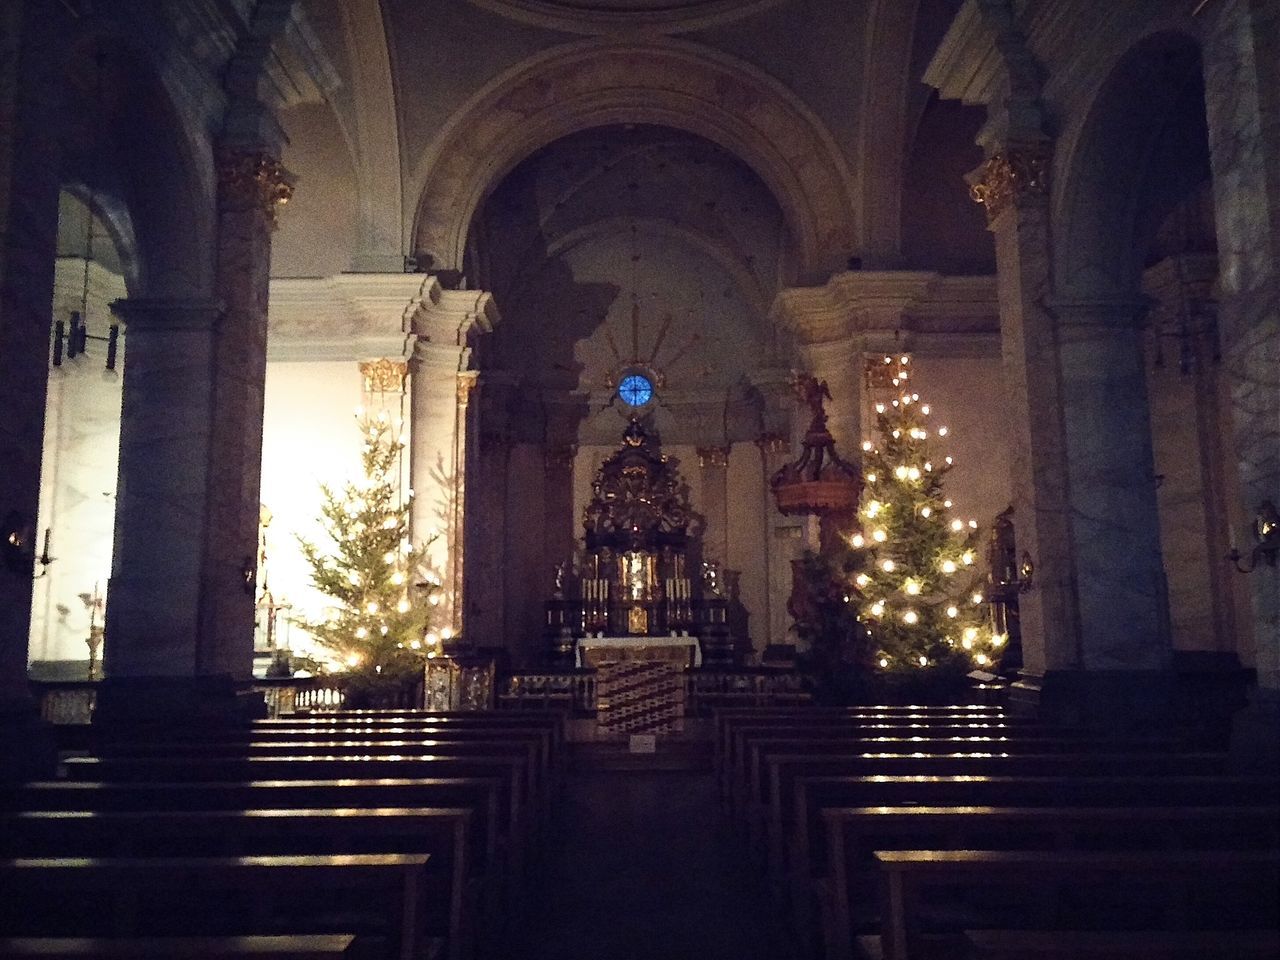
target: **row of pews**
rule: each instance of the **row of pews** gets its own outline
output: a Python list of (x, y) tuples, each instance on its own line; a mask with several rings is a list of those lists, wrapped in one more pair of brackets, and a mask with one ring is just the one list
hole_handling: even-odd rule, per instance
[(465, 960), (497, 953), (505, 922), (516, 910), (527, 867), (546, 842), (547, 820), (566, 768), (565, 719), (561, 712), (435, 713), (416, 711), (352, 711), (319, 716), (261, 720), (242, 727), (115, 733), (87, 755), (64, 758), (60, 779), (0, 786), (0, 958), (266, 958), (290, 960), (348, 957), (388, 960)]
[(763, 870), (805, 957), (917, 960), (1119, 960), (1255, 960), (1280, 958), (1280, 779), (1232, 774), (1224, 754), (1173, 736), (1110, 738), (1045, 727), (985, 705), (966, 707), (892, 707), (723, 710), (715, 716), (715, 766), (722, 808)]

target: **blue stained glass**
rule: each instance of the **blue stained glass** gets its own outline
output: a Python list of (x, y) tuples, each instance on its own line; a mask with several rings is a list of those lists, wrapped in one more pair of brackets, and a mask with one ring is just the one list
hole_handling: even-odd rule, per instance
[(632, 374), (623, 378), (618, 387), (618, 394), (625, 404), (635, 407), (642, 406), (650, 401), (653, 395), (653, 386), (649, 379), (639, 374)]

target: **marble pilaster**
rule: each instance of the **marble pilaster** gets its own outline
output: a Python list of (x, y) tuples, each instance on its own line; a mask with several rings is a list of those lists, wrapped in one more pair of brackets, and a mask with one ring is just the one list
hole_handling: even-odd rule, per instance
[(861, 460), (861, 385), (864, 347), (859, 338), (849, 336), (837, 340), (803, 344), (802, 351), (811, 373), (817, 380), (827, 382), (831, 393), (831, 399), (826, 405), (827, 427), (835, 441), (836, 452), (856, 466)]
[(512, 378), (487, 370), (480, 376), (472, 406), (476, 412), (474, 441), (469, 445), (472, 455), (468, 496), (470, 507), (466, 514), (468, 548), (465, 572), (466, 616), (468, 635), (479, 645), (497, 645), (506, 635), (506, 602), (508, 569), (504, 538), (507, 524), (508, 482), (512, 446), (511, 413), (515, 383)]
[(701, 493), (701, 505), (706, 525), (703, 537), (703, 553), (705, 559), (715, 561), (723, 567), (729, 555), (728, 530), (728, 492), (727, 483), (729, 446), (697, 447)]
[(763, 475), (763, 513), (767, 519), (765, 532), (767, 592), (763, 621), (765, 644), (783, 644), (793, 642), (789, 636), (790, 618), (787, 608), (792, 582), (791, 561), (802, 547), (801, 529), (794, 520), (784, 517), (778, 512), (770, 484), (773, 475), (785, 465), (791, 453), (791, 445), (787, 438), (779, 434), (767, 433), (757, 441)]
[(32, 5), (6, 4), (0, 11), (0, 413), (0, 547), (5, 559), (0, 564), (0, 780), (51, 773), (54, 757), (52, 738), (41, 722), (27, 682), (27, 649), (32, 599), (33, 556), (38, 550), (35, 527), (39, 501), (41, 452), (48, 369), (48, 356), (58, 210), (58, 157), (49, 120), (43, 114), (49, 99), (40, 71), (55, 69), (39, 52), (56, 39), (38, 36), (56, 17), (36, 17)]
[(404, 330), (415, 339), (409, 367), (411, 388), (410, 421), (410, 485), (414, 492), (410, 521), (414, 542), (423, 543), (434, 533), (440, 534), (428, 550), (428, 560), (446, 584), (445, 605), (455, 631), (461, 631), (464, 609), (462, 565), (466, 525), (464, 509), (469, 397), (476, 375), (470, 368), (473, 338), (491, 330), (498, 319), (497, 309), (490, 294), (480, 291), (446, 291), (431, 277), (404, 313)]
[[(1219, 254), (1220, 331), (1225, 375), (1228, 379), (1241, 507), (1249, 518), (1265, 500), (1280, 504), (1280, 289), (1277, 265), (1280, 254), (1280, 5), (1274, 0), (1219, 0), (1206, 11), (1203, 48), (1207, 112)], [(1243, 764), (1280, 766), (1280, 570), (1263, 563), (1248, 575), (1258, 687), (1253, 705), (1238, 718), (1234, 750)]]

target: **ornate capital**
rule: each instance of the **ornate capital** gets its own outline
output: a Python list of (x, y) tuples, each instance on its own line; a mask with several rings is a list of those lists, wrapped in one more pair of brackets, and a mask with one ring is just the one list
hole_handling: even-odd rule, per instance
[(757, 440), (757, 445), (764, 455), (773, 456), (789, 452), (790, 445), (786, 437), (778, 434), (766, 433)]
[(727, 465), (730, 448), (726, 447), (698, 447), (696, 451), (698, 458), (699, 466), (703, 468), (725, 468)]
[(990, 224), (1011, 204), (1018, 205), (1031, 199), (1040, 199), (1048, 196), (1049, 184), (1049, 150), (1046, 146), (1003, 150), (989, 158), (971, 175), (970, 195), (974, 201), (984, 206)]
[(457, 374), (457, 401), (460, 406), (467, 406), (478, 381), (478, 375), (476, 371), (464, 371)]
[(293, 178), (278, 160), (266, 153), (228, 150), (219, 155), (217, 164), (220, 196), (225, 204), (233, 208), (259, 208), (273, 228), (277, 225), (277, 209), (289, 201), (294, 193)]
[(376, 393), (403, 393), (408, 364), (403, 360), (390, 358), (381, 358), (376, 360), (362, 361), (358, 364), (362, 378), (364, 392), (369, 394)]

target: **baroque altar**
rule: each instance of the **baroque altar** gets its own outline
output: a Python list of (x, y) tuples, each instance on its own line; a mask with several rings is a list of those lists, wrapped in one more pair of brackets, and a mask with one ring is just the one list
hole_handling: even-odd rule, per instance
[[(586, 665), (579, 647), (593, 645), (601, 650), (596, 659), (609, 649), (670, 647), (693, 651), (685, 665), (733, 665), (735, 644), (727, 626), (727, 605), (717, 564), (697, 557), (699, 544), (689, 530), (695, 518), (684, 483), (672, 459), (662, 454), (657, 440), (634, 416), (626, 426), (621, 445), (600, 467), (592, 483), (592, 497), (584, 509), (582, 550), (572, 567), (565, 563), (556, 569), (554, 594), (546, 604), (546, 625), (552, 662), (561, 666)], [(690, 566), (697, 563), (698, 577), (691, 576)]]

